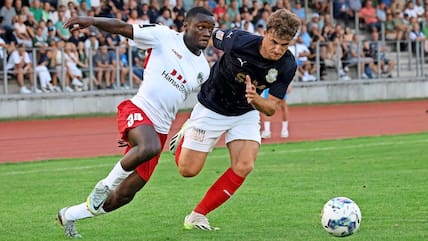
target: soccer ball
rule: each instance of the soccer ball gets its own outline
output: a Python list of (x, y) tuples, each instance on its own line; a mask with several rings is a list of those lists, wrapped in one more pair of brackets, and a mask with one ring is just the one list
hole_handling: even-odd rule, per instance
[(332, 235), (339, 237), (343, 237), (348, 236), (356, 232), (359, 228), (362, 219), (361, 212), (359, 208), (355, 202), (350, 199), (346, 197), (335, 197), (327, 202), (324, 206), (322, 210), (321, 217), (321, 221), (322, 225), (326, 231)]

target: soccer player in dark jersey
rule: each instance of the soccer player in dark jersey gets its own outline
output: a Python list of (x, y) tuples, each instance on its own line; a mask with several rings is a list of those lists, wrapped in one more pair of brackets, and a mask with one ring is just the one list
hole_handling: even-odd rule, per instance
[[(297, 66), (294, 58), (288, 47), (298, 30), (301, 22), (296, 15), (285, 9), (280, 9), (273, 13), (268, 20), (265, 36), (257, 36), (241, 30), (218, 30), (214, 32), (212, 37), (215, 48), (221, 49), (224, 53), (211, 69), (209, 78), (202, 86), (198, 96), (198, 102), (194, 108), (189, 119), (182, 128), (170, 141), (170, 150), (175, 154), (175, 158), (180, 174), (185, 177), (192, 177), (197, 175), (203, 167), (208, 154), (213, 148), (221, 135), (225, 132), (225, 139), (230, 155), (230, 166), (208, 190), (205, 196), (189, 215), (185, 216), (184, 227), (188, 229), (216, 230), (209, 223), (206, 215), (227, 201), (243, 183), (246, 177), (252, 170), (261, 144), (259, 111), (269, 116), (273, 115), (279, 107), (295, 74)], [(269, 95), (265, 100), (260, 94), (265, 88), (269, 88)]]
[(64, 207), (58, 212), (57, 219), (64, 228), (66, 236), (75, 238), (80, 236), (75, 227), (75, 222), (79, 220), (109, 213), (131, 202), (137, 192), (141, 190), (150, 179), (156, 167), (171, 125), (181, 104), (186, 100), (190, 93), (198, 91), (201, 85), (208, 77), (210, 73), (210, 67), (202, 51), (207, 47), (215, 25), (214, 17), (211, 12), (202, 7), (194, 7), (188, 11), (185, 21), (185, 31), (181, 33), (176, 32), (165, 26), (157, 25), (129, 24), (115, 18), (85, 17), (71, 17), (63, 27), (73, 30), (86, 28), (92, 25), (104, 31), (121, 35), (134, 40), (138, 48), (147, 49), (150, 53), (145, 60), (144, 80), (140, 86), (138, 93), (131, 98), (122, 102), (118, 106), (117, 122), (120, 135), (127, 147), (125, 153), (106, 176), (97, 183), (85, 202), (76, 205)]

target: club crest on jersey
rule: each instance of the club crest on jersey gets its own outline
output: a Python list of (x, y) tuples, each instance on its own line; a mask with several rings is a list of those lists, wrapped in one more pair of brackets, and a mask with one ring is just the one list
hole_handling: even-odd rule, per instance
[(277, 79), (278, 74), (278, 70), (277, 70), (273, 68), (272, 68), (270, 69), (269, 69), (268, 73), (265, 77), (267, 82), (270, 83), (272, 83), (276, 81)]
[(221, 30), (218, 30), (215, 35), (215, 39), (216, 38), (219, 40), (223, 40), (224, 34), (225, 33)]
[(198, 84), (202, 84), (203, 80), (204, 82), (204, 77), (202, 72), (199, 72), (197, 76), (197, 80)]

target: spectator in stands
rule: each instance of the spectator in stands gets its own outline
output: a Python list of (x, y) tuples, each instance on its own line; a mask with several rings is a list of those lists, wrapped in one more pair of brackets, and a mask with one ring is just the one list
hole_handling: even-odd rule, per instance
[(75, 90), (81, 91), (83, 87), (82, 78), (83, 78), (83, 74), (80, 66), (84, 66), (84, 63), (81, 63), (79, 60), (76, 46), (72, 43), (68, 41), (65, 45), (64, 52), (64, 59), (67, 71), (67, 73), (72, 81), (71, 83), (75, 88)]
[(311, 63), (308, 59), (308, 58), (311, 54), (310, 50), (303, 43), (302, 37), (299, 35), (293, 42), (294, 42), (291, 46), (291, 43), (289, 49), (292, 52), (296, 59), (297, 65), (297, 71), (296, 73), (300, 80), (304, 82), (311, 81), (316, 81), (316, 76), (312, 75), (316, 70), (316, 66)]
[(48, 35), (46, 41), (48, 44), (49, 45), (51, 46), (51, 43), (55, 43), (54, 44), (60, 39), (56, 36), (56, 30), (54, 26), (50, 26), (49, 28), (48, 26)]
[(51, 5), (50, 1), (45, 1), (44, 4), (44, 10), (47, 14), (47, 18), (44, 20), (46, 21), (50, 20), (51, 21), (54, 23), (56, 23), (58, 20), (58, 13), (55, 8)]
[(359, 73), (362, 73), (362, 77), (365, 78), (372, 78), (372, 74), (371, 70), (374, 64), (374, 60), (370, 57), (366, 57), (360, 42), (359, 39), (359, 35), (354, 33), (353, 38), (351, 43), (342, 45), (343, 49), (343, 53), (344, 55), (342, 63), (343, 64), (343, 68), (347, 68), (350, 66), (354, 66), (359, 64), (360, 62), (360, 66)]
[(323, 0), (314, 0), (313, 3), (314, 7), (317, 12), (325, 14), (330, 13), (329, 1)]
[(62, 52), (63, 51), (65, 52), (65, 48), (66, 44), (65, 41), (59, 38), (55, 43), (56, 43), (55, 61), (56, 67), (57, 79), (61, 80), (62, 84), (64, 87), (63, 91), (70, 93), (75, 91), (70, 87), (70, 77), (68, 73), (68, 68), (65, 57), (65, 53)]
[[(90, 76), (89, 69), (89, 57), (87, 51), (86, 52), (84, 41), (79, 41), (77, 44), (77, 50), (78, 60), (79, 60), (78, 64), (82, 72), (83, 78), (82, 80), (83, 84), (83, 90), (87, 90), (88, 88), (88, 84)], [(94, 80), (93, 78), (92, 81)]]
[(113, 66), (112, 65), (109, 53), (108, 52), (108, 46), (106, 45), (101, 45), (99, 49), (94, 57), (93, 63), (97, 64), (96, 65), (96, 77), (97, 81), (96, 85), (98, 89), (100, 89), (102, 84), (101, 85), (101, 81), (105, 80), (105, 88), (112, 89), (113, 89), (113, 86), (111, 82), (111, 78)]
[[(409, 35), (409, 38), (411, 42), (412, 46), (412, 51), (415, 53), (421, 49), (422, 49), (424, 54), (427, 53), (428, 53), (428, 41), (426, 41), (426, 36), (420, 31), (420, 27), (419, 23), (415, 22), (412, 25), (412, 29)], [(417, 46), (421, 47), (418, 50)]]
[(227, 13), (232, 20), (236, 18), (237, 15), (240, 15), (238, 4), (238, 1), (236, 0), (230, 0), (230, 4), (227, 9)]
[(71, 42), (72, 43), (77, 47), (78, 43), (81, 41), (85, 41), (87, 39), (85, 35), (79, 31), (75, 31), (73, 32), (72, 32), (70, 37), (67, 42)]
[(173, 19), (171, 17), (171, 10), (167, 8), (163, 8), (163, 9), (160, 16), (159, 15), (155, 22), (166, 26), (171, 27), (174, 23)]
[(378, 19), (381, 24), (385, 22), (386, 20), (386, 7), (385, 3), (381, 1), (382, 2), (379, 2), (377, 7), (376, 8), (376, 15)]
[(55, 24), (55, 26), (57, 37), (58, 37), (63, 40), (66, 41), (70, 38), (71, 35), (69, 30), (64, 28), (63, 26), (66, 20), (65, 15), (65, 9), (66, 9), (64, 5), (60, 5), (58, 9), (58, 20)]
[(17, 14), (17, 13), (14, 7), (13, 6), (13, 0), (5, 0), (4, 5), (0, 10), (0, 16), (4, 17), (3, 18), (2, 24), (8, 27), (13, 27), (13, 20)]
[(36, 29), (35, 34), (32, 40), (33, 42), (33, 46), (37, 46), (35, 45), (38, 44), (47, 45), (48, 44), (47, 39), (47, 37), (43, 36), (43, 30), (44, 30), (42, 26), (40, 25), (36, 27)]
[(219, 22), (223, 17), (223, 15), (227, 13), (227, 6), (225, 2), (225, 0), (218, 0), (218, 2), (217, 6), (213, 9), (213, 13), (217, 22)]
[(54, 89), (50, 83), (52, 79), (48, 67), (49, 63), (49, 59), (47, 55), (47, 44), (42, 42), (39, 42), (35, 44), (35, 45), (37, 53), (36, 60), (37, 58), (37, 64), (35, 68), (35, 72), (36, 72), (40, 82), (41, 91), (47, 93)]
[(426, 36), (428, 36), (428, 12), (427, 12), (425, 13), (424, 14), (424, 18), (421, 22), (421, 29), (422, 33)]
[(321, 30), (320, 25), (320, 15), (317, 13), (313, 13), (310, 20), (307, 22), (306, 27), (307, 25), (307, 30), (310, 32), (314, 27), (318, 29), (319, 30)]
[(374, 31), (371, 35), (371, 42), (369, 43), (369, 47), (370, 55), (374, 60), (374, 64), (376, 67), (376, 72), (380, 73), (384, 76), (391, 78), (392, 76), (392, 72), (396, 64), (396, 62), (387, 58), (386, 54), (389, 50), (385, 43), (380, 41), (379, 37), (379, 33)]
[(406, 6), (403, 12), (404, 13), (405, 13), (410, 17), (408, 18), (413, 18), (411, 17), (418, 19), (418, 10), (415, 8), (413, 0), (409, 0), (408, 2), (407, 0)]
[(342, 60), (344, 56), (343, 50), (343, 46), (342, 45), (347, 43), (343, 41), (343, 36), (334, 36), (332, 40), (332, 41), (327, 42), (323, 56), (326, 67), (330, 67), (334, 68), (338, 71), (339, 75), (339, 79), (344, 80), (350, 80), (350, 78), (345, 72), (343, 68)]
[(27, 28), (27, 26), (25, 23), (26, 19), (27, 21), (27, 16), (24, 14), (22, 14), (17, 17), (17, 21), (14, 24), (14, 32), (17, 39), (18, 43), (22, 43), (25, 47), (31, 48), (33, 45), (32, 38)]
[[(281, 129), (281, 133), (280, 137), (283, 138), (287, 138), (289, 137), (288, 124), (288, 119), (289, 113), (288, 109), (287, 98), (289, 94), (291, 91), (291, 86), (289, 86), (285, 95), (280, 105), (282, 125)], [(261, 119), (263, 122), (263, 130), (261, 134), (261, 138), (266, 139), (272, 138), (271, 137), (271, 121), (272, 117), (266, 115), (261, 113)], [(268, 99), (269, 87), (262, 92), (261, 96), (266, 99), (267, 97)]]
[(302, 6), (302, 4), (300, 0), (298, 0), (297, 2), (296, 0), (294, 7), (291, 8), (293, 9), (291, 9), (293, 13), (297, 15), (300, 19), (304, 21), (306, 17), (305, 13), (305, 9)]
[[(184, 17), (186, 13), (186, 10), (183, 5), (183, 0), (176, 0), (176, 3), (172, 10), (174, 13), (175, 18), (173, 19), (177, 19), (177, 17), (181, 15), (182, 16)], [(177, 26), (179, 29), (181, 28)]]
[(350, 22), (352, 22), (354, 18), (354, 12), (350, 7), (348, 0), (339, 0), (334, 2), (334, 6), (333, 13), (334, 18), (339, 19), (340, 19), (344, 22), (345, 26), (349, 26)]
[(41, 0), (34, 0), (29, 4), (31, 5), (29, 9), (34, 18), (37, 22), (40, 22), (42, 20), (43, 16), (43, 10), (42, 5), (40, 1)]
[[(18, 43), (13, 51), (9, 57), (6, 67), (7, 71), (12, 73), (17, 79), (21, 94), (41, 93), (41, 90), (35, 87), (33, 81), (33, 65), (29, 55), (26, 51), (26, 46), (22, 43)], [(24, 77), (27, 75), (31, 86), (31, 91), (25, 84)]]
[(376, 10), (373, 6), (373, 1), (371, 0), (367, 0), (364, 6), (364, 7), (361, 8), (359, 12), (359, 18), (363, 20), (364, 26), (365, 26), (367, 30), (371, 32), (375, 27), (379, 32), (381, 29), (381, 24), (378, 19), (376, 14)]
[(348, 42), (348, 43), (352, 41), (352, 38), (354, 33), (350, 26), (346, 26), (344, 30), (343, 39), (344, 42)]
[(150, 0), (149, 3), (149, 5), (147, 13), (148, 14), (150, 23), (156, 23), (156, 19), (158, 18), (159, 14), (159, 5), (157, 0)]
[(61, 89), (58, 84), (58, 77), (56, 60), (57, 52), (59, 52), (56, 47), (56, 42), (50, 42), (49, 45), (49, 49), (48, 47), (46, 55), (48, 58), (48, 63), (47, 67), (51, 75), (52, 81), (48, 84), (48, 88), (53, 92), (61, 92)]
[(92, 55), (95, 55), (97, 50), (99, 47), (99, 42), (97, 38), (97, 33), (95, 32), (90, 32), (89, 37), (89, 38), (85, 40), (85, 50), (86, 48), (89, 52), (89, 48), (90, 49), (92, 53)]
[(241, 21), (241, 29), (251, 33), (253, 33), (255, 32), (255, 28), (253, 23), (252, 22), (252, 15), (248, 12), (246, 13), (244, 13), (244, 17)]

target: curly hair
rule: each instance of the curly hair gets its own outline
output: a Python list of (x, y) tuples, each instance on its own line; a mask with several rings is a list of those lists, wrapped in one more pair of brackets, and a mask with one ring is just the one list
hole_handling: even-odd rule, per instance
[(279, 9), (270, 15), (268, 20), (267, 25), (266, 31), (275, 34), (278, 38), (286, 40), (292, 40), (295, 36), (299, 29), (301, 24), (301, 20), (299, 19), (297, 15), (286, 9)]

